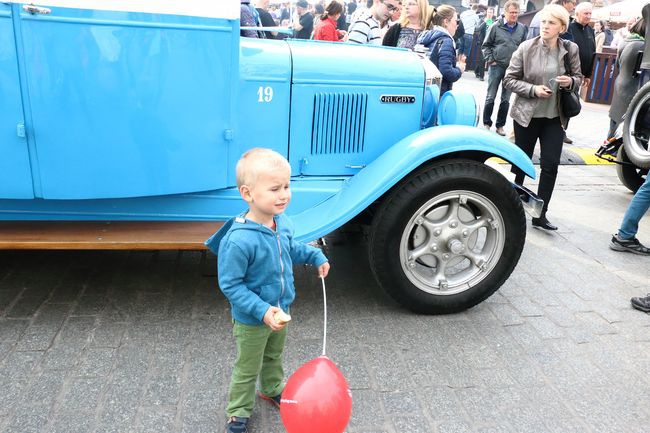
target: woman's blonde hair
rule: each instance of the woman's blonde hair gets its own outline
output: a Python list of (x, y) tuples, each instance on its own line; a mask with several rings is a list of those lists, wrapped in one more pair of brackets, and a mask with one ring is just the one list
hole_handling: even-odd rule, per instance
[(568, 27), (570, 18), (569, 14), (565, 8), (557, 4), (549, 4), (542, 9), (540, 13), (540, 20), (544, 18), (545, 16), (554, 18), (560, 21), (563, 27), (562, 32), (566, 32)]
[(408, 18), (406, 15), (406, 8), (403, 4), (402, 9), (402, 14), (399, 23), (402, 27), (406, 27), (410, 24), (419, 24), (422, 30), (426, 29), (429, 23), (430, 19), (430, 10), (431, 6), (429, 6), (428, 0), (415, 0), (419, 8), (420, 12), (420, 18), (419, 23), (410, 23)]
[(441, 5), (432, 9), (430, 25), (434, 25), (444, 27), (444, 21), (447, 19), (451, 20), (456, 19), (456, 9), (449, 5)]

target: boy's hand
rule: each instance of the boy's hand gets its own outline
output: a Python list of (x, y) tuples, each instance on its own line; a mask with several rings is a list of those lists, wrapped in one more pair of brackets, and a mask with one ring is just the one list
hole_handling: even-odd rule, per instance
[(325, 262), (325, 263), (319, 266), (318, 269), (318, 275), (323, 278), (327, 277), (330, 267), (329, 263), (327, 262)]
[(278, 331), (284, 328), (287, 324), (278, 324), (275, 320), (274, 316), (278, 311), (282, 311), (279, 307), (270, 306), (266, 312), (263, 318), (264, 323), (270, 328), (274, 331)]

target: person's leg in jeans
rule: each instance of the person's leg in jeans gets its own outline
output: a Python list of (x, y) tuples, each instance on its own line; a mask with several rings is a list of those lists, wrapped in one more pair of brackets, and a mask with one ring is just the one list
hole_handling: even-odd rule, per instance
[[(517, 121), (513, 121), (515, 136), (515, 143), (529, 158), (532, 157), (539, 133), (539, 119), (533, 118), (528, 126), (526, 127), (521, 126)], [(515, 165), (512, 165), (511, 172), (515, 174), (515, 183), (522, 186), (526, 174)]]
[(500, 79), (501, 83), (501, 99), (497, 115), (496, 128), (503, 128), (506, 122), (509, 109), (509, 102), (511, 95), (511, 91), (506, 89), (503, 83), (503, 79), (505, 75), (505, 69), (502, 68), (503, 72)]
[(540, 147), (540, 160), (541, 172), (539, 180), (538, 194), (540, 198), (544, 200), (541, 218), (545, 217), (552, 195), (557, 176), (563, 143), (563, 137), (564, 133), (560, 121), (559, 117), (552, 119), (539, 119), (542, 125), (539, 131)]
[(619, 238), (625, 240), (634, 239), (638, 231), (638, 225), (640, 220), (650, 207), (650, 175), (647, 175), (645, 181), (635, 194), (627, 209), (620, 227), (618, 233)]
[(466, 34), (463, 36), (464, 42), (464, 54), (466, 57), (466, 59), (468, 62), (471, 56), (471, 52), (473, 40), (473, 35), (471, 34)]
[(498, 65), (494, 64), (489, 66), (488, 71), (488, 85), (486, 98), (483, 113), (483, 124), (491, 127), (493, 123), (491, 119), (494, 107), (494, 103), (498, 89), (504, 74), (504, 69)]

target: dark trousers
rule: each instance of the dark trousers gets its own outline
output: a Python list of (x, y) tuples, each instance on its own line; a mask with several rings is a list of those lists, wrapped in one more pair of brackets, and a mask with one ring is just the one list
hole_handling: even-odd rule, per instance
[[(540, 157), (541, 173), (539, 181), (538, 196), (545, 201), (542, 212), (542, 217), (546, 214), (555, 184), (562, 150), (564, 133), (559, 117), (551, 119), (545, 118), (532, 118), (528, 127), (524, 127), (515, 121), (513, 121), (515, 137), (515, 143), (520, 148), (530, 157), (532, 157), (538, 138), (540, 143)], [(515, 175), (515, 183), (522, 185), (526, 174), (513, 165), (512, 171)]]
[(496, 125), (497, 129), (505, 125), (509, 108), (509, 100), (512, 92), (503, 86), (503, 80), (506, 70), (507, 69), (497, 64), (489, 65), (488, 72), (488, 86), (483, 114), (483, 123), (491, 127), (493, 123), (491, 119), (493, 112), (496, 95), (500, 85), (501, 85), (501, 98), (497, 115)]

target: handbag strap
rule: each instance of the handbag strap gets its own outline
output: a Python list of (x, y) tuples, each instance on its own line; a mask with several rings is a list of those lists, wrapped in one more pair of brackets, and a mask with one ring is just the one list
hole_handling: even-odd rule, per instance
[(572, 87), (575, 82), (573, 78), (573, 74), (571, 69), (571, 65), (569, 59), (570, 52), (569, 50), (570, 46), (570, 42), (565, 40), (562, 41), (562, 42), (565, 49), (566, 49), (567, 53), (563, 56), (565, 69), (565, 73), (571, 78), (572, 82)]

